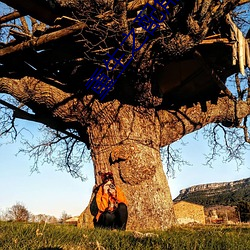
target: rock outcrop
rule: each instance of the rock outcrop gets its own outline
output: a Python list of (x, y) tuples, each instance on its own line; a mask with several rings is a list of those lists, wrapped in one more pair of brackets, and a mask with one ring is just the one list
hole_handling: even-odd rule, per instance
[(250, 178), (240, 180), (231, 182), (214, 183), (198, 185), (187, 188), (181, 190), (179, 195), (174, 200), (174, 202), (183, 201), (187, 201), (206, 206), (217, 205), (234, 205), (241, 201), (250, 201)]

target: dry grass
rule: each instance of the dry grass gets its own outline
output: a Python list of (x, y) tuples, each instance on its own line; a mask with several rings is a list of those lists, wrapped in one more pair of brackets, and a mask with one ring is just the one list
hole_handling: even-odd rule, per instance
[(247, 250), (250, 243), (250, 225), (234, 226), (205, 226), (175, 227), (165, 231), (143, 232), (136, 232), (126, 231), (126, 232), (102, 230), (91, 230), (79, 229), (73, 226), (57, 225), (47, 225), (24, 223), (0, 222), (0, 249), (16, 249), (20, 250), (25, 249), (41, 249), (86, 250), (121, 250), (133, 249), (142, 250), (172, 249), (181, 250), (187, 249), (204, 250), (220, 249), (231, 250)]

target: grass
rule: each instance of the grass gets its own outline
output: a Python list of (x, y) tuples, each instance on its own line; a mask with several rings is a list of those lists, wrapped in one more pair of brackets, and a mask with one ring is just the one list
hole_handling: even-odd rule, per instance
[(165, 231), (156, 231), (146, 234), (146, 232), (136, 232), (128, 231), (124, 232), (95, 229), (89, 230), (75, 228), (77, 227), (62, 225), (49, 225), (30, 223), (4, 222), (0, 222), (0, 249), (6, 250), (11, 249), (24, 250), (41, 249), (86, 250), (125, 250), (129, 249), (138, 250), (157, 250), (164, 249), (183, 250), (187, 249), (198, 250), (210, 250), (214, 249), (223, 250), (249, 250), (250, 242), (250, 226), (204, 226), (182, 227), (175, 227)]

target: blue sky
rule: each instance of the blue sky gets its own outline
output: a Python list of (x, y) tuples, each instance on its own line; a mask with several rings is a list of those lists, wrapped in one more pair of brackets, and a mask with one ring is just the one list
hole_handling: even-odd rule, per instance
[[(26, 206), (28, 210), (34, 214), (43, 214), (54, 215), (59, 218), (63, 211), (65, 211), (69, 214), (74, 215), (78, 215), (85, 207), (90, 196), (94, 182), (93, 172), (93, 168), (91, 164), (86, 164), (86, 175), (89, 179), (85, 182), (72, 178), (68, 173), (56, 170), (56, 168), (45, 164), (40, 166), (40, 173), (35, 172), (31, 174), (31, 167), (33, 162), (28, 155), (20, 154), (16, 155), (19, 149), (23, 147), (19, 141), (13, 144), (8, 144), (0, 146), (0, 160), (0, 210), (5, 210), (13, 205), (17, 202), (21, 202)], [(36, 125), (26, 121), (19, 121), (18, 124), (28, 129), (30, 129), (35, 136), (32, 140), (33, 142), (37, 140), (36, 136), (42, 135), (38, 130), (36, 133)], [(0, 139), (0, 143), (9, 142), (5, 139)]]
[[(30, 173), (30, 167), (33, 161), (26, 155), (21, 154), (15, 155), (22, 146), (19, 141), (15, 143), (0, 146), (0, 210), (4, 211), (13, 205), (17, 202), (21, 202), (34, 214), (46, 214), (58, 217), (65, 211), (69, 214), (74, 215), (79, 215), (85, 208), (89, 200), (94, 182), (92, 163), (87, 163), (84, 167), (84, 171), (89, 180), (83, 182), (79, 179), (74, 179), (67, 172), (56, 171), (55, 166), (44, 165), (40, 166), (40, 173)], [(192, 163), (192, 166), (182, 166), (181, 170), (176, 169), (175, 178), (168, 178), (172, 197), (175, 198), (181, 189), (194, 185), (207, 183), (218, 182), (232, 181), (250, 177), (250, 157), (249, 150), (245, 155), (245, 162), (249, 164), (242, 166), (237, 171), (237, 166), (234, 162), (223, 164), (219, 158), (213, 164), (213, 169), (203, 165), (205, 161), (204, 154), (208, 152), (207, 143), (200, 137), (199, 141), (194, 140), (192, 134), (183, 137), (184, 142), (189, 144), (183, 147), (180, 142), (176, 143), (175, 147), (182, 147), (183, 157)], [(37, 124), (29, 122), (17, 120), (17, 124), (31, 130), (34, 135), (33, 142), (37, 140), (37, 137), (41, 136), (37, 130)], [(0, 143), (8, 142), (5, 138), (1, 138)]]

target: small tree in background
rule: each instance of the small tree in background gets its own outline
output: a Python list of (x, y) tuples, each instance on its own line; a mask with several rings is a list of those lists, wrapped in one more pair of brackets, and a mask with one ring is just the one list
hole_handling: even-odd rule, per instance
[(4, 219), (4, 213), (0, 208), (0, 221), (3, 221)]
[(60, 223), (64, 223), (67, 219), (71, 218), (72, 216), (66, 213), (66, 211), (63, 211), (61, 216), (59, 220)]
[(29, 218), (30, 214), (26, 207), (22, 204), (18, 202), (10, 208), (7, 213), (7, 216), (8, 220), (16, 221), (21, 222), (27, 222)]
[(242, 222), (250, 222), (250, 202), (248, 202), (242, 201), (238, 203), (236, 209), (239, 215), (241, 223)]

